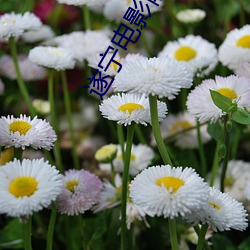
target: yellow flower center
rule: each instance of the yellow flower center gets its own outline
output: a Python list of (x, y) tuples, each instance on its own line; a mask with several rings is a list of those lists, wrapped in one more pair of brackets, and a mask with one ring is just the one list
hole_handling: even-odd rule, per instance
[(185, 120), (181, 120), (176, 122), (172, 125), (171, 130), (171, 131), (173, 134), (179, 131), (184, 130), (188, 128), (192, 127), (192, 125), (189, 121)]
[(51, 53), (56, 55), (60, 57), (63, 56), (64, 53), (63, 52), (61, 49), (53, 48), (51, 51)]
[(224, 183), (225, 186), (230, 187), (233, 185), (235, 180), (234, 180), (233, 176), (229, 176), (225, 178)]
[(154, 183), (157, 183), (155, 184), (161, 187), (163, 183), (164, 185), (167, 189), (173, 188), (172, 189), (172, 193), (176, 192), (180, 187), (184, 185), (184, 183), (181, 179), (174, 177), (170, 176), (165, 177), (160, 178)]
[(30, 196), (34, 194), (34, 193), (37, 189), (38, 184), (35, 178), (31, 177), (21, 176), (23, 177), (18, 177), (11, 182), (9, 188), (10, 193), (14, 195), (16, 197)]
[(237, 97), (237, 95), (234, 90), (233, 90), (229, 88), (219, 88), (221, 89), (217, 89), (216, 91), (221, 94), (231, 99), (236, 99)]
[(4, 25), (6, 25), (10, 23), (15, 24), (17, 22), (15, 21), (17, 20), (14, 19), (10, 20), (6, 21), (6, 20), (1, 23)]
[(79, 182), (76, 180), (71, 180), (66, 182), (66, 187), (69, 191), (74, 192), (75, 187), (78, 186)]
[[(131, 161), (135, 161), (136, 159), (136, 158), (135, 154), (131, 153), (130, 160)], [(123, 157), (121, 153), (119, 156), (118, 154), (118, 158), (123, 161)]]
[[(112, 68), (117, 72), (119, 65), (115, 64), (117, 63), (111, 62), (110, 66), (108, 66)], [(115, 60), (119, 63), (122, 61), (120, 60)]]
[(14, 158), (14, 149), (12, 146), (11, 148), (5, 149), (5, 150), (1, 152), (0, 159), (0, 166), (4, 165), (9, 162)]
[(237, 41), (236, 45), (239, 47), (246, 48), (250, 48), (250, 35), (247, 35), (242, 37)]
[(216, 204), (212, 202), (208, 202), (209, 206), (210, 205), (217, 210), (220, 210), (220, 206), (219, 206)]
[(15, 132), (19, 132), (20, 135), (25, 135), (32, 127), (33, 126), (29, 123), (28, 122), (19, 120), (20, 121), (15, 121), (9, 124), (9, 127), (10, 131), (14, 133)]
[(127, 110), (131, 116), (131, 113), (135, 110), (139, 109), (143, 109), (144, 107), (142, 105), (135, 103), (128, 103), (121, 105), (118, 109), (118, 111), (122, 111), (122, 112), (126, 113)]
[(175, 59), (179, 61), (188, 61), (196, 57), (196, 51), (192, 48), (188, 46), (183, 46), (179, 48), (175, 53)]

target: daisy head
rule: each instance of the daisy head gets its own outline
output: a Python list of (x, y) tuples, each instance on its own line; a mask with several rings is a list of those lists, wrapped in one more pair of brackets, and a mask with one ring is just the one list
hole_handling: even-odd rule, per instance
[(23, 14), (17, 14), (13, 12), (9, 13), (7, 13), (1, 16), (0, 19), (0, 42), (7, 42), (11, 36), (12, 37), (19, 38), (25, 31), (34, 30), (40, 28), (42, 24), (39, 18), (32, 13), (28, 12), (26, 12)]
[(1, 177), (0, 190), (2, 201), (0, 205), (0, 213), (3, 213), (13, 217), (18, 217), (27, 216), (42, 209), (47, 207), (54, 201), (61, 191), (62, 187), (62, 182), (60, 173), (55, 167), (50, 165), (42, 159), (36, 160), (29, 160), (25, 159), (21, 162), (15, 159), (13, 162), (10, 162), (0, 168), (0, 179)]
[(189, 35), (184, 38), (180, 38), (176, 41), (168, 42), (163, 49), (159, 54), (159, 57), (165, 57), (167, 56), (177, 61), (182, 62), (192, 71), (199, 76), (208, 75), (215, 67), (217, 63), (217, 51), (215, 45), (207, 41), (199, 36)]
[(202, 21), (206, 16), (206, 12), (200, 9), (186, 9), (181, 11), (180, 11), (176, 14), (176, 18), (181, 22), (186, 23), (194, 23)]
[(198, 86), (193, 90), (192, 90), (188, 96), (187, 105), (188, 110), (190, 113), (198, 118), (200, 122), (205, 122), (209, 121), (211, 122), (215, 122), (221, 117), (226, 114), (214, 104), (210, 94), (210, 89), (215, 91), (231, 99), (237, 103), (238, 107), (244, 108), (250, 106), (250, 97), (249, 99), (250, 91), (250, 78), (241, 77), (233, 75), (228, 77), (224, 77), (216, 76), (214, 80), (211, 79), (205, 80)]
[(84, 213), (87, 210), (91, 209), (98, 199), (102, 185), (101, 180), (95, 175), (87, 171), (83, 170), (67, 170), (62, 178), (63, 182), (63, 188), (61, 194), (57, 198), (57, 207), (59, 212), (63, 214), (71, 215), (76, 215)]
[[(126, 94), (122, 93), (121, 95), (114, 95), (107, 99), (103, 101), (99, 107), (101, 112), (104, 117), (110, 120), (116, 121), (120, 124), (123, 124), (124, 126), (131, 125), (132, 122), (139, 124), (147, 125), (147, 123), (151, 123), (149, 104), (148, 98), (144, 95), (130, 94)], [(167, 108), (165, 103), (158, 101), (158, 110), (159, 120), (162, 120), (165, 116), (167, 112)]]
[(157, 95), (161, 98), (162, 97), (166, 97), (169, 99), (174, 99), (176, 95), (180, 92), (181, 88), (190, 88), (192, 84), (193, 73), (185, 67), (183, 63), (179, 62), (167, 57), (162, 58), (141, 58), (134, 61), (129, 61), (125, 63), (121, 71), (117, 74), (113, 84), (115, 91), (120, 91), (150, 95)]
[(36, 117), (32, 119), (30, 117), (26, 117), (26, 115), (20, 115), (19, 119), (12, 116), (2, 117), (0, 119), (0, 131), (1, 129), (0, 138), (0, 146), (4, 146), (6, 148), (12, 147), (25, 149), (25, 147), (42, 148), (49, 150), (53, 147), (53, 144), (57, 138), (56, 134), (48, 122), (45, 121)]
[(229, 68), (229, 69), (234, 70), (241, 64), (247, 62), (249, 62), (250, 52), (250, 25), (246, 25), (242, 27), (243, 28), (233, 30), (228, 33), (224, 41), (219, 48), (218, 52), (218, 56), (221, 63)]
[[(170, 114), (161, 122), (160, 127), (162, 134), (163, 138), (166, 139), (172, 136), (174, 136), (175, 145), (180, 148), (185, 149), (190, 149), (197, 148), (198, 146), (197, 132), (196, 127), (197, 125), (195, 117), (191, 115), (191, 114), (187, 112), (182, 112), (184, 113), (179, 113), (175, 115), (174, 114)], [(208, 142), (211, 138), (207, 132), (207, 126), (206, 124), (201, 126), (200, 130), (201, 134), (201, 139), (203, 143), (204, 143)], [(155, 144), (155, 140), (152, 133), (151, 139), (152, 137), (152, 144), (156, 145)]]
[(98, 6), (97, 7), (102, 5), (104, 1), (105, 0), (57, 0), (58, 4), (59, 3), (70, 5), (79, 6), (87, 5), (89, 7), (94, 7)]
[[(139, 145), (135, 145), (133, 144), (132, 146), (130, 160), (130, 167), (129, 171), (130, 175), (134, 176), (149, 166), (154, 156), (154, 152), (149, 146), (140, 144)], [(120, 145), (117, 145), (118, 149), (116, 157), (113, 161), (114, 170), (117, 172), (122, 173), (124, 168), (123, 157), (122, 151)], [(100, 164), (99, 166), (101, 170), (111, 173), (111, 164)]]
[(75, 65), (75, 59), (71, 53), (67, 50), (63, 48), (57, 47), (51, 47), (39, 46), (30, 50), (28, 58), (33, 62), (41, 66), (54, 69), (58, 71), (63, 70), (69, 69), (73, 69)]
[(151, 216), (164, 216), (164, 218), (170, 217), (171, 218), (176, 217), (179, 215), (183, 216), (188, 213), (192, 213), (193, 210), (201, 208), (207, 201), (209, 193), (207, 184), (195, 172), (192, 168), (183, 168), (181, 167), (173, 168), (169, 165), (162, 166), (154, 166), (144, 170), (139, 174), (135, 178), (131, 183), (130, 188), (130, 196), (135, 204), (139, 206), (145, 213)]
[(208, 201), (206, 205), (198, 212), (187, 216), (188, 220), (190, 221), (206, 223), (211, 226), (214, 231), (220, 230), (218, 231), (223, 231), (233, 229), (241, 231), (245, 230), (248, 225), (247, 221), (247, 213), (242, 204), (234, 199), (227, 193), (223, 193), (219, 190), (213, 187), (214, 188), (210, 188), (210, 193)]

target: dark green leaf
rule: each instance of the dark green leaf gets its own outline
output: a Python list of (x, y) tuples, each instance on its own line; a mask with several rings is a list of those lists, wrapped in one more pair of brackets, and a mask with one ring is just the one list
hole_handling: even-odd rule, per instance
[(250, 124), (250, 114), (246, 111), (244, 109), (238, 108), (238, 110), (232, 113), (232, 120), (233, 120), (238, 123), (241, 124)]
[(230, 112), (232, 108), (233, 107), (235, 106), (231, 99), (215, 91), (211, 90), (210, 91), (211, 97), (215, 105), (223, 111), (226, 112)]
[(223, 129), (219, 122), (213, 124), (209, 124), (209, 126), (208, 124), (207, 131), (211, 137), (217, 141), (221, 139), (222, 139), (223, 133)]

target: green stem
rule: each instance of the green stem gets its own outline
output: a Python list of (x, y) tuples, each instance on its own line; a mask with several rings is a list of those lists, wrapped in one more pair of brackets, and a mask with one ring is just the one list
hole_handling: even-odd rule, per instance
[(135, 133), (141, 144), (147, 144), (147, 141), (144, 136), (142, 132), (140, 127), (138, 127), (140, 126), (136, 124), (135, 127)]
[(177, 236), (176, 231), (176, 223), (174, 217), (173, 219), (169, 218), (168, 220), (169, 226), (170, 237), (172, 249), (171, 247), (172, 250), (177, 250), (179, 249)]
[(124, 140), (123, 126), (118, 124), (117, 125), (117, 133), (118, 141), (120, 145), (122, 152), (124, 158), (124, 144), (125, 138)]
[[(51, 124), (55, 131), (58, 137), (57, 125), (57, 121), (55, 111), (54, 94), (53, 75), (54, 71), (53, 70), (49, 70), (48, 77), (48, 97), (50, 104), (51, 120)], [(55, 155), (56, 165), (61, 172), (63, 171), (62, 165), (61, 154), (59, 144), (59, 139), (57, 139), (54, 144), (55, 145), (53, 150)]]
[(82, 9), (83, 11), (82, 10), (83, 19), (85, 30), (91, 30), (91, 26), (90, 13), (89, 9), (87, 5), (83, 5)]
[(114, 165), (112, 160), (111, 162), (111, 182), (115, 187), (115, 170)]
[(72, 154), (74, 166), (75, 169), (79, 169), (80, 167), (79, 159), (78, 159), (76, 151), (76, 140), (74, 131), (73, 127), (72, 118), (71, 106), (70, 101), (70, 96), (68, 88), (67, 80), (66, 76), (65, 71), (61, 71), (61, 75), (63, 87), (64, 101), (65, 108), (66, 110), (66, 114), (68, 122), (69, 128), (72, 144)]
[(246, 18), (244, 9), (243, 2), (242, 0), (238, 0), (240, 7), (240, 25), (241, 27), (245, 25), (246, 23)]
[(204, 149), (201, 136), (200, 128), (200, 124), (197, 119), (196, 125), (197, 123), (197, 134), (198, 140), (199, 152), (201, 163), (201, 168), (200, 173), (203, 178), (205, 178), (207, 170), (207, 166), (206, 161)]
[(170, 158), (167, 150), (163, 139), (161, 133), (159, 123), (158, 115), (157, 100), (157, 96), (153, 96), (151, 95), (149, 96), (150, 110), (152, 126), (153, 131), (157, 146), (161, 156), (164, 162), (164, 164), (170, 164), (172, 167), (172, 162)]
[(216, 176), (220, 160), (218, 153), (218, 149), (221, 143), (220, 141), (217, 141), (216, 148), (215, 150), (213, 162), (212, 169), (210, 182), (210, 186), (213, 186), (214, 184), (214, 183)]
[(221, 175), (220, 184), (220, 188), (221, 192), (224, 192), (224, 185), (225, 179), (227, 168), (228, 163), (229, 159), (230, 135), (227, 129), (226, 125), (228, 120), (230, 120), (228, 115), (226, 115), (224, 119), (224, 142), (226, 149), (226, 154), (223, 160), (222, 172)]
[(23, 152), (22, 148), (14, 148), (14, 157), (19, 160), (21, 161), (22, 160), (22, 156)]
[(21, 93), (27, 105), (31, 117), (34, 117), (36, 114), (36, 112), (32, 104), (29, 93), (23, 80), (21, 75), (19, 66), (18, 61), (17, 54), (17, 50), (14, 37), (11, 37), (9, 40), (9, 45), (12, 57), (15, 70), (16, 73), (18, 86)]
[[(198, 225), (197, 225), (193, 227), (199, 239), (200, 232), (201, 230)], [(205, 250), (211, 250), (210, 246), (209, 246), (207, 241), (204, 241), (203, 246)]]
[(135, 124), (134, 123), (127, 127), (127, 137), (125, 153), (124, 158), (124, 166), (122, 184), (122, 193), (121, 212), (121, 249), (124, 250), (128, 250), (128, 239), (126, 221), (126, 214), (127, 194), (128, 184), (129, 170), (131, 153), (132, 145), (133, 141), (134, 129)]
[(51, 214), (48, 230), (47, 235), (47, 239), (46, 250), (52, 250), (53, 244), (53, 238), (54, 230), (57, 214), (56, 206), (54, 202), (53, 201), (52, 206)]
[(87, 250), (88, 248), (87, 239), (85, 238), (87, 238), (85, 234), (86, 223), (84, 222), (82, 214), (79, 214), (78, 216), (79, 228), (80, 234), (80, 238), (82, 242), (82, 246), (83, 248), (81, 249), (85, 249)]
[(201, 250), (203, 249), (204, 241), (205, 243), (205, 238), (208, 227), (208, 226), (209, 225), (206, 224), (202, 225), (199, 235), (198, 242), (196, 249), (197, 250)]
[(23, 236), (24, 242), (24, 249), (27, 250), (32, 250), (31, 240), (32, 228), (32, 218), (30, 215), (28, 218), (24, 218), (21, 223), (22, 227)]
[(236, 158), (238, 150), (238, 147), (241, 135), (241, 131), (236, 125), (235, 128), (235, 134), (232, 147), (232, 155), (231, 153), (232, 159)]

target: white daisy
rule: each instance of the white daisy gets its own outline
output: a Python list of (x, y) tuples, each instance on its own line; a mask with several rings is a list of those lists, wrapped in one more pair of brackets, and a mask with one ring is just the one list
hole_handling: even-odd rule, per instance
[[(130, 175), (134, 176), (149, 166), (154, 156), (154, 151), (149, 147), (150, 146), (138, 144), (140, 145), (134, 145), (133, 143), (131, 151), (130, 163), (130, 167), (129, 171)], [(120, 146), (118, 145), (117, 144), (118, 149), (116, 157), (113, 161), (114, 168), (116, 172), (118, 172), (122, 173), (124, 168), (122, 151)], [(100, 164), (99, 166), (101, 170), (111, 173), (111, 165), (109, 164)]]
[(167, 57), (163, 58), (143, 58), (133, 61), (127, 61), (124, 65), (121, 71), (117, 74), (113, 84), (115, 91), (121, 91), (133, 93), (158, 95), (160, 97), (166, 97), (169, 99), (174, 99), (177, 94), (179, 93), (181, 88), (190, 88), (192, 84), (193, 75), (191, 71), (187, 69), (184, 65), (184, 63), (178, 62), (170, 58)]
[(7, 42), (11, 36), (12, 37), (18, 38), (26, 31), (39, 29), (42, 24), (39, 18), (32, 13), (28, 12), (26, 12), (23, 14), (17, 14), (13, 12), (9, 13), (7, 13), (1, 16), (0, 19), (0, 42)]
[(59, 71), (69, 69), (73, 69), (75, 65), (75, 59), (71, 53), (67, 50), (63, 48), (57, 47), (58, 48), (52, 47), (39, 46), (30, 50), (28, 58), (33, 62), (41, 66), (42, 66), (55, 69)]
[(50, 26), (46, 25), (42, 25), (39, 29), (25, 32), (24, 34), (23, 32), (22, 39), (26, 42), (31, 43), (45, 41), (53, 38), (55, 35), (54, 31), (52, 30)]
[(183, 216), (188, 213), (192, 213), (193, 211), (202, 208), (207, 201), (209, 194), (208, 185), (195, 172), (193, 168), (181, 168), (183, 167), (172, 168), (169, 164), (164, 166), (155, 166), (144, 170), (139, 174), (135, 178), (131, 183), (130, 188), (130, 196), (135, 204), (139, 206), (145, 213), (151, 216), (161, 216), (173, 218), (179, 215)]
[[(125, 126), (129, 125), (133, 122), (147, 126), (147, 123), (151, 123), (150, 111), (148, 98), (144, 96), (146, 95), (126, 94), (122, 93), (121, 95), (114, 95), (107, 99), (103, 101), (99, 107), (101, 112), (104, 117), (110, 120), (116, 121), (120, 124), (123, 124)], [(165, 103), (158, 101), (158, 112), (159, 120), (162, 120), (166, 115), (167, 111), (167, 107)]]
[(221, 63), (229, 68), (229, 69), (234, 70), (241, 64), (250, 61), (250, 25), (246, 25), (242, 27), (243, 28), (233, 30), (228, 33), (224, 41), (220, 47), (219, 46), (218, 55), (219, 59)]
[(185, 9), (180, 11), (176, 14), (176, 18), (181, 22), (186, 23), (193, 23), (202, 21), (206, 16), (206, 12), (200, 9)]
[(239, 65), (234, 71), (236, 75), (248, 77), (250, 78), (250, 60), (249, 62), (245, 62)]
[(180, 38), (176, 41), (169, 42), (164, 46), (163, 50), (159, 53), (159, 57), (165, 57), (167, 56), (181, 62), (185, 63), (186, 67), (190, 68), (193, 72), (199, 76), (207, 75), (214, 69), (218, 62), (217, 55), (217, 51), (215, 45), (211, 43), (199, 36), (189, 35), (184, 38)]
[(237, 103), (238, 107), (244, 108), (250, 106), (250, 97), (249, 99), (250, 91), (250, 78), (241, 77), (233, 75), (226, 77), (215, 76), (215, 80), (210, 79), (202, 81), (202, 83), (189, 93), (187, 103), (187, 108), (190, 113), (198, 118), (200, 122), (206, 122), (208, 121), (215, 122), (221, 117), (226, 114), (214, 104), (210, 94), (210, 89), (216, 91), (225, 96), (233, 100)]
[(41, 114), (46, 115), (50, 113), (50, 105), (49, 101), (40, 99), (34, 99), (32, 102), (33, 107)]
[(56, 44), (57, 46), (62, 47), (66, 49), (71, 52), (78, 61), (81, 62), (85, 59), (88, 59), (93, 56), (98, 55), (99, 60), (97, 64), (98, 65), (100, 58), (99, 54), (105, 52), (107, 48), (110, 44), (110, 39), (104, 30), (98, 31), (92, 31), (88, 30), (84, 32), (78, 31), (77, 31), (54, 38), (51, 42)]
[(248, 183), (245, 188), (244, 193), (246, 197), (247, 200), (250, 200), (250, 183)]
[(20, 115), (19, 119), (12, 116), (2, 117), (0, 119), (0, 146), (4, 146), (5, 148), (14, 147), (18, 148), (20, 147), (23, 149), (30, 146), (36, 149), (39, 148), (43, 148), (49, 151), (53, 146), (53, 144), (57, 137), (54, 131), (48, 122), (45, 121), (36, 117), (32, 119), (30, 117), (26, 117), (26, 115)]
[[(26, 55), (19, 55), (18, 58), (18, 62), (21, 75), (24, 81), (32, 81), (43, 80), (46, 78), (47, 74), (47, 70), (44, 68), (37, 65), (30, 60), (29, 59)], [(12, 80), (16, 80), (17, 78), (15, 69), (12, 57), (8, 55), (5, 55), (0, 58), (0, 74)]]
[[(181, 148), (184, 149), (190, 149), (197, 148), (198, 146), (197, 131), (196, 126), (197, 126), (195, 117), (188, 113), (189, 112), (185, 112), (183, 113), (179, 113), (175, 115), (171, 114), (170, 114), (161, 122), (160, 127), (163, 139), (170, 137), (174, 135), (176, 135), (174, 138), (176, 146)], [(201, 137), (202, 142), (204, 143), (208, 142), (211, 138), (207, 132), (207, 125), (204, 125), (200, 127)], [(152, 137), (152, 143), (156, 146), (154, 138), (152, 133), (151, 139)], [(190, 129), (188, 131), (184, 132), (186, 129)]]
[(19, 217), (26, 216), (43, 209), (47, 207), (54, 201), (61, 191), (62, 187), (62, 182), (60, 173), (55, 167), (50, 165), (42, 159), (36, 160), (29, 160), (25, 159), (21, 162), (15, 159), (13, 162), (8, 163), (0, 168), (0, 193), (1, 197), (0, 212), (13, 217)]
[(103, 5), (104, 1), (105, 0), (57, 0), (58, 3), (61, 3), (69, 5), (80, 6), (86, 5), (89, 6), (98, 6)]
[(248, 225), (247, 221), (247, 213), (242, 204), (234, 199), (227, 193), (223, 193), (219, 190), (213, 187), (214, 188), (210, 188), (210, 195), (207, 204), (197, 212), (187, 216), (188, 221), (190, 221), (206, 223), (211, 226), (212, 229), (216, 232), (217, 230), (222, 231), (233, 229), (241, 231), (245, 230)]

